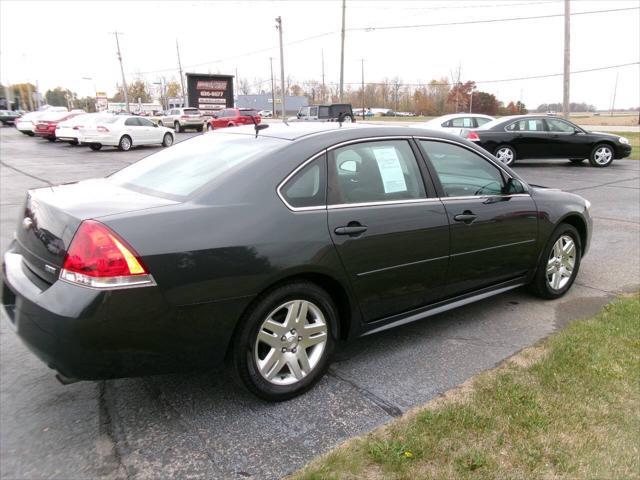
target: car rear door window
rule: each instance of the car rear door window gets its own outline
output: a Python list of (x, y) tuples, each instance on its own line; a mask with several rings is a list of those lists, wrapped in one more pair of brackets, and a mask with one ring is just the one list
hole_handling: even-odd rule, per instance
[(446, 197), (457, 197), (487, 195), (497, 195), (505, 193), (505, 180), (500, 169), (479, 155), (461, 146), (443, 142), (419, 140), (436, 172), (444, 193)]
[(507, 126), (505, 130), (512, 131), (526, 131), (541, 132), (545, 130), (544, 120), (540, 118), (536, 119), (523, 119), (515, 122)]
[(460, 128), (474, 128), (474, 126), (473, 119), (469, 117), (460, 117), (451, 120), (451, 126), (455, 128), (455, 127)]
[(138, 120), (140, 120), (139, 119), (135, 117), (130, 117), (132, 118), (127, 118), (125, 121), (125, 126), (139, 126), (140, 124)]
[(480, 117), (475, 117), (475, 122), (476, 120), (477, 127), (479, 127), (491, 121), (491, 119)]
[(339, 148), (331, 152), (329, 163), (329, 204), (376, 203), (390, 201), (422, 199), (426, 197), (425, 188), (417, 161), (407, 140), (390, 140), (358, 143)]
[(309, 163), (284, 184), (280, 192), (287, 204), (294, 208), (317, 207), (326, 205), (326, 156), (322, 155)]

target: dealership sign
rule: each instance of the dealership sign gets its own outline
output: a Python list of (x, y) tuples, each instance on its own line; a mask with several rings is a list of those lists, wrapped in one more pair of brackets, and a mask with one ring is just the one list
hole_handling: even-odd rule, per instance
[(229, 75), (212, 75), (187, 73), (188, 106), (198, 108), (204, 115), (211, 115), (215, 112), (221, 109), (234, 106), (233, 85), (233, 76)]

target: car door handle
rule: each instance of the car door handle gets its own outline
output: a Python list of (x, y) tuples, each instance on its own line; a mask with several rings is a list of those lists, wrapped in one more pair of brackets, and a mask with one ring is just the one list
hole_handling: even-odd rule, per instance
[(469, 224), (473, 222), (477, 217), (478, 216), (474, 214), (470, 211), (467, 210), (460, 214), (454, 216), (454, 220), (460, 222), (464, 222), (465, 224)]
[(349, 225), (335, 228), (334, 233), (337, 235), (348, 235), (353, 236), (358, 235), (367, 231), (367, 227), (356, 222), (350, 222)]

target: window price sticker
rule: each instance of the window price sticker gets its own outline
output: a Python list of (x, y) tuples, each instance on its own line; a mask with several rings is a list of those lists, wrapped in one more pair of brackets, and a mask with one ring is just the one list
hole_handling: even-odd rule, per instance
[(403, 171), (402, 166), (398, 157), (395, 147), (382, 147), (380, 148), (374, 148), (373, 151), (383, 183), (385, 193), (390, 193), (407, 191), (407, 188)]

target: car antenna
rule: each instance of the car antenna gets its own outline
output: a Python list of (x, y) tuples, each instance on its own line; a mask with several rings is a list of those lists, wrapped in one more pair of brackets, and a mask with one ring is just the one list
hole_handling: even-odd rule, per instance
[(255, 138), (257, 138), (260, 130), (262, 130), (267, 128), (270, 126), (267, 124), (258, 124), (254, 116), (253, 115), (249, 117), (251, 118), (254, 125), (255, 134)]

